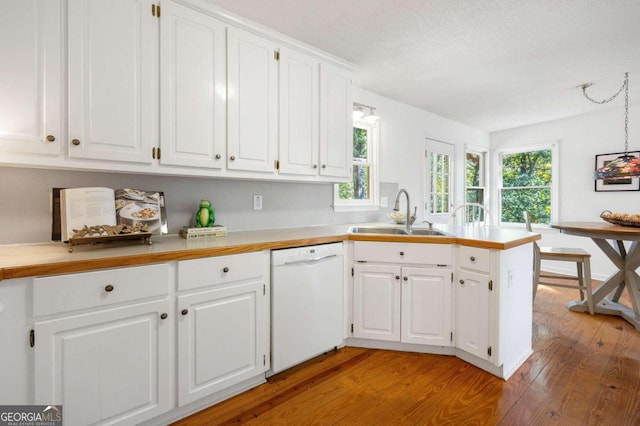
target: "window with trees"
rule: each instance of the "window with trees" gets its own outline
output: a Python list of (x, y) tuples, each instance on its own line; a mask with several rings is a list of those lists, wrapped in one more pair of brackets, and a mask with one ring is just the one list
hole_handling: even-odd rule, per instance
[(455, 145), (449, 143), (428, 138), (425, 139), (425, 207), (424, 214), (426, 219), (432, 221), (441, 221), (438, 217), (447, 216), (450, 214), (452, 203), (454, 199), (453, 188), (454, 161)]
[(501, 172), (500, 205), (500, 219), (502, 223), (524, 223), (524, 212), (528, 210), (532, 223), (540, 224), (550, 224), (554, 217), (556, 177), (555, 165), (557, 161), (556, 149), (554, 145), (533, 149), (500, 153)]
[(373, 208), (375, 205), (377, 187), (375, 157), (375, 152), (377, 144), (377, 122), (357, 121), (354, 120), (353, 129), (353, 151), (352, 180), (346, 183), (336, 184), (334, 191), (334, 206), (339, 206), (369, 208)]
[[(465, 202), (470, 203), (479, 204), (485, 206), (486, 187), (485, 186), (485, 175), (486, 171), (485, 162), (486, 153), (477, 151), (466, 151), (465, 174)], [(478, 221), (484, 221), (484, 209), (480, 209), (471, 207), (467, 207), (464, 218), (467, 223), (475, 219)], [(479, 214), (479, 218), (474, 216)]]
[(430, 186), (431, 200), (429, 213), (433, 215), (436, 214), (448, 214), (450, 209), (450, 202), (449, 198), (450, 194), (450, 156), (444, 153), (432, 152), (429, 154), (430, 174)]

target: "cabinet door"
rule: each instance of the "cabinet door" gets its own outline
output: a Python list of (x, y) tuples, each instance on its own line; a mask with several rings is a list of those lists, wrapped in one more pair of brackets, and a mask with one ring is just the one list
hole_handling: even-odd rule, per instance
[(319, 108), (319, 62), (311, 57), (288, 49), (282, 48), (280, 52), (279, 70), (280, 82), (279, 88), (280, 92), (279, 149), (280, 173), (289, 174), (314, 176), (318, 174)]
[(171, 1), (163, 1), (161, 19), (161, 71), (160, 75), (161, 91), (161, 140), (162, 150), (161, 163), (193, 167), (222, 168), (225, 161), (226, 127), (226, 52), (225, 27), (224, 23), (204, 14)]
[(178, 297), (179, 320), (178, 325), (178, 395), (179, 405), (183, 405), (224, 389), (245, 380), (256, 376), (266, 371), (266, 344), (267, 298), (263, 280), (240, 284), (233, 284), (198, 293)]
[(363, 263), (357, 263), (354, 267), (354, 324), (353, 337), (381, 340), (400, 341), (400, 307), (401, 287), (400, 283), (401, 271), (400, 266), (390, 265), (375, 265)]
[(351, 178), (353, 144), (352, 97), (351, 74), (345, 70), (323, 63), (320, 69), (320, 174), (323, 176), (343, 178)]
[(35, 404), (63, 404), (65, 425), (84, 425), (102, 422), (125, 424), (137, 424), (170, 410), (171, 363), (172, 363), (169, 319), (162, 319), (160, 314), (169, 313), (170, 301), (162, 300), (35, 323)]
[(68, 0), (69, 125), (69, 157), (144, 163), (150, 163), (152, 141), (157, 140), (157, 74), (158, 18), (151, 16), (151, 0)]
[(455, 296), (456, 305), (455, 312), (455, 334), (456, 347), (483, 359), (488, 359), (489, 337), (489, 298), (490, 292), (488, 287), (489, 281), (488, 275), (464, 270), (459, 270), (459, 283), (456, 283)]
[(229, 28), (227, 34), (227, 93), (228, 117), (227, 168), (231, 170), (257, 171), (274, 173), (277, 149), (278, 121), (278, 68), (275, 56), (276, 47), (272, 42), (245, 31)]
[(451, 269), (423, 268), (402, 267), (402, 334), (401, 342), (445, 346), (451, 346), (452, 316), (451, 296), (452, 280)]
[(61, 0), (24, 0), (20, 1), (3, 1), (0, 16), (0, 57), (2, 61), (0, 68), (0, 151), (14, 153), (30, 153), (56, 155), (60, 153), (60, 142), (63, 138), (61, 120), (63, 108), (62, 101), (62, 53)]

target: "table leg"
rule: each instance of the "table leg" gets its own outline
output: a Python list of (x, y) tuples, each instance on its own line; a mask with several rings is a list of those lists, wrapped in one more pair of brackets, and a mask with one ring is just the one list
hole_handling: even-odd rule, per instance
[[(617, 250), (604, 239), (591, 238), (619, 270), (604, 281), (593, 293), (593, 301), (596, 313), (621, 316), (633, 325), (636, 329), (640, 330), (640, 277), (635, 271), (640, 265), (640, 246), (637, 242), (633, 242), (628, 252), (624, 248), (622, 241), (617, 241)], [(570, 302), (566, 305), (569, 310), (580, 312), (588, 312), (586, 301), (577, 302)], [(620, 296), (624, 288), (627, 288), (632, 305), (631, 309), (627, 306), (618, 302)], [(606, 298), (615, 290), (613, 299)]]

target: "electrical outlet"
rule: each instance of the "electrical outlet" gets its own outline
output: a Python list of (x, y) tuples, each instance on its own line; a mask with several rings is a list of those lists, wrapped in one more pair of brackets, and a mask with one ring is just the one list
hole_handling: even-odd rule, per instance
[(508, 268), (508, 287), (512, 287), (513, 283), (513, 270), (512, 268)]
[(384, 196), (381, 196), (380, 199), (380, 206), (383, 207), (388, 207), (388, 197)]
[(253, 198), (253, 210), (262, 210), (263, 206), (263, 196), (261, 195), (254, 195)]

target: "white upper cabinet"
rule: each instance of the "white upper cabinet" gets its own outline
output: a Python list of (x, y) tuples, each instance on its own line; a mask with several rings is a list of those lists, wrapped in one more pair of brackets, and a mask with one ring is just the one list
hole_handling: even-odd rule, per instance
[(352, 141), (353, 128), (352, 113), (352, 96), (351, 73), (346, 70), (323, 62), (320, 69), (320, 172), (321, 176), (341, 178), (349, 178), (351, 174), (353, 148)]
[(229, 27), (227, 35), (227, 92), (228, 100), (227, 109), (228, 113), (227, 166), (228, 170), (237, 170), (274, 173), (277, 148), (278, 128), (278, 67), (275, 55), (277, 48), (273, 42), (245, 31)]
[(349, 180), (351, 171), (352, 140), (351, 65), (238, 17), (223, 14), (201, 2), (165, 0), (26, 0), (4, 1), (0, 15), (0, 53), (4, 63), (0, 70), (0, 154), (3, 163), (128, 172), (285, 180), (337, 182)]
[(319, 61), (307, 55), (285, 48), (281, 48), (279, 66), (280, 94), (279, 147), (279, 172), (285, 174), (309, 175), (314, 176), (318, 174), (319, 112)]
[(226, 25), (217, 19), (171, 1), (163, 1), (160, 28), (160, 91), (161, 95), (160, 104), (160, 131), (162, 154), (159, 161), (163, 164), (221, 169), (225, 163), (226, 119)]
[(126, 162), (152, 163), (151, 150), (153, 140), (157, 138), (157, 74), (158, 18), (152, 15), (152, 2), (148, 0), (68, 0), (69, 131), (69, 156), (73, 157)]
[(0, 152), (55, 155), (60, 154), (60, 141), (64, 138), (61, 119), (63, 111), (62, 40), (61, 1), (20, 0), (22, 1), (3, 1), (0, 16), (0, 57), (2, 61), (0, 68)]

